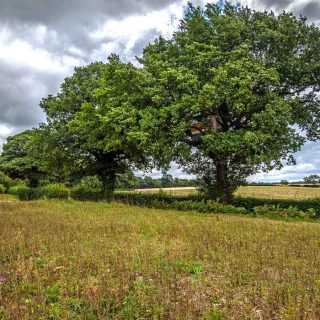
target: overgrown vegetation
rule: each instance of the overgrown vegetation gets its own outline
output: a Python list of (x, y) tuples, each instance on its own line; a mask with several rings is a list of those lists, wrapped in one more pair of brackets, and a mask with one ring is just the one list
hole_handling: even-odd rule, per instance
[(249, 214), (257, 216), (261, 215), (274, 218), (320, 218), (320, 198), (299, 200), (289, 199), (270, 199), (243, 197), (235, 197), (231, 204), (226, 204), (203, 197), (203, 195), (195, 193), (181, 196), (164, 192), (115, 192), (112, 197), (105, 197), (102, 187), (94, 184), (94, 180), (88, 180), (70, 189), (61, 184), (54, 184), (36, 188), (31, 188), (24, 186), (18, 186), (10, 189), (11, 194), (16, 196), (21, 200), (28, 201), (42, 199), (71, 199), (85, 201), (112, 201), (144, 207), (161, 209), (185, 211), (191, 211), (203, 213), (219, 213), (242, 214)]
[(132, 207), (120, 204), (41, 201), (37, 202), (24, 202), (0, 203), (0, 266), (0, 317), (4, 319), (109, 319), (240, 319), (320, 319), (319, 255), (320, 225), (313, 223), (289, 223), (278, 221), (241, 218), (223, 215), (207, 216), (152, 209)]

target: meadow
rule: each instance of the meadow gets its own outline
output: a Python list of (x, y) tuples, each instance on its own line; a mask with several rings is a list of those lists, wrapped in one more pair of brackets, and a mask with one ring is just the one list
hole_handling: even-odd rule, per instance
[[(242, 186), (236, 191), (235, 195), (242, 197), (248, 197), (266, 199), (289, 199), (300, 200), (316, 198), (320, 198), (320, 188), (306, 187), (291, 187), (283, 185), (276, 185), (274, 186)], [(192, 194), (196, 194), (198, 192), (196, 188), (190, 187), (183, 188), (179, 188), (147, 189), (135, 189), (136, 192), (156, 193), (160, 191), (174, 195), (185, 196)]]
[(113, 203), (83, 203), (72, 201), (64, 201), (6, 202), (3, 195), (0, 208), (0, 319), (205, 319), (320, 319), (320, 223), (289, 222), (224, 215), (209, 215), (141, 208)]

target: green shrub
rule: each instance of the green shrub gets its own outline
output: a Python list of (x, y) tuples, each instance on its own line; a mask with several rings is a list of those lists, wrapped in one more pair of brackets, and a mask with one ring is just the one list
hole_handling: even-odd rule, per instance
[(50, 199), (68, 199), (69, 197), (69, 189), (63, 184), (50, 184), (43, 187), (37, 189), (38, 191), (38, 197), (44, 197)]
[(17, 195), (17, 194), (19, 187), (22, 187), (20, 186), (14, 186), (8, 189), (8, 193), (12, 195)]
[(12, 188), (11, 187), (10, 191), (13, 191), (12, 189), (14, 189), (14, 193), (20, 199), (18, 200), (26, 201), (35, 200), (39, 198), (39, 194), (37, 189), (24, 186), (17, 186)]
[(83, 201), (98, 201), (103, 199), (103, 193), (101, 189), (95, 189), (91, 188), (84, 184), (79, 184), (81, 185), (76, 186), (70, 190), (70, 194), (72, 199)]
[(6, 188), (1, 184), (0, 185), (0, 194), (4, 194), (6, 192)]
[(90, 189), (99, 190), (101, 190), (103, 186), (102, 187), (102, 182), (95, 176), (89, 176), (85, 177), (81, 180), (80, 185), (86, 187)]
[(293, 207), (299, 211), (305, 212), (309, 212), (308, 216), (316, 217), (320, 217), (320, 198), (302, 200), (280, 199), (266, 199), (237, 197), (233, 199), (232, 204), (237, 207), (245, 207), (248, 211), (255, 212), (255, 207), (262, 207), (267, 206), (263, 209), (260, 208), (256, 210), (264, 210), (268, 212), (273, 211), (275, 214), (275, 208), (278, 208), (280, 210), (286, 210), (284, 209), (290, 210), (286, 213), (290, 216), (294, 215), (295, 216), (299, 215), (295, 209), (289, 209), (289, 207)]

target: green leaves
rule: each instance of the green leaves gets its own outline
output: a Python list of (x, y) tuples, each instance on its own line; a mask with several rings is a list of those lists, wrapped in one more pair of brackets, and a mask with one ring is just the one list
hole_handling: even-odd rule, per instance
[[(157, 111), (157, 136), (151, 135), (154, 139), (155, 152), (158, 158), (163, 154), (167, 161), (174, 159), (190, 172), (204, 178), (208, 184), (208, 189), (215, 185), (224, 195), (229, 193), (250, 174), (260, 169), (265, 170), (281, 166), (283, 160), (291, 161), (293, 152), (297, 151), (306, 140), (305, 133), (310, 140), (320, 137), (319, 102), (316, 93), (320, 87), (319, 69), (320, 47), (320, 32), (318, 28), (308, 25), (305, 19), (297, 19), (291, 14), (286, 13), (276, 16), (272, 13), (254, 11), (227, 3), (222, 10), (218, 4), (208, 4), (205, 10), (189, 5), (185, 17), (171, 39), (167, 40), (159, 39), (147, 47), (141, 60), (146, 71), (153, 75), (156, 93), (152, 106)], [(190, 128), (195, 121), (202, 128), (196, 136), (192, 136)]]

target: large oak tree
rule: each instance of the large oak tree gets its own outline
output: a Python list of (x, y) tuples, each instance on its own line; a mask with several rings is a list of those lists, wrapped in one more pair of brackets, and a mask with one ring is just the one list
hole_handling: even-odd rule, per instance
[(205, 190), (212, 197), (217, 197), (224, 202), (230, 201), (234, 190), (250, 175), (262, 170), (268, 170), (281, 167), (285, 161), (293, 163), (292, 153), (300, 149), (305, 141), (318, 139), (320, 134), (320, 111), (318, 98), (320, 79), (320, 32), (318, 28), (307, 23), (304, 17), (297, 18), (291, 14), (285, 12), (277, 16), (271, 12), (258, 12), (245, 7), (234, 6), (228, 3), (224, 4), (208, 4), (204, 10), (189, 4), (179, 28), (170, 39), (159, 38), (145, 49), (143, 56), (140, 60), (146, 71), (152, 75), (153, 105), (144, 111), (145, 128), (154, 138), (152, 146), (156, 156), (164, 165), (175, 159), (186, 170), (200, 177)]

